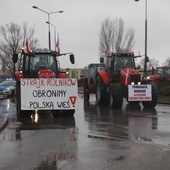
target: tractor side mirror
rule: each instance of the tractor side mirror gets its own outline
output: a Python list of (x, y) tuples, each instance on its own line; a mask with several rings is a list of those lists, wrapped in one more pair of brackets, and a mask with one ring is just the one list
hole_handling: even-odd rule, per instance
[(104, 63), (104, 58), (102, 56), (100, 59), (100, 63)]
[(18, 54), (17, 53), (13, 53), (12, 60), (13, 58), (13, 62), (14, 64), (17, 63), (18, 58)]
[(73, 65), (75, 63), (75, 59), (73, 54), (70, 54), (70, 61)]

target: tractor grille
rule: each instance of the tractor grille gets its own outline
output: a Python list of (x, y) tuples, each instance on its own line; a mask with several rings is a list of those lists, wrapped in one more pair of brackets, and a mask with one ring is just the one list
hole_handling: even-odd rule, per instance
[(90, 78), (90, 84), (93, 84), (94, 82), (93, 78)]
[(130, 82), (135, 82), (133, 83), (138, 84), (139, 81), (140, 83), (140, 75), (130, 75)]

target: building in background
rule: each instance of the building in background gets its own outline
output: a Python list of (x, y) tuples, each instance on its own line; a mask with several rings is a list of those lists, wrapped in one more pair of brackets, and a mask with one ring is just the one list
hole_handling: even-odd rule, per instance
[(68, 73), (68, 77), (71, 78), (77, 78), (78, 80), (78, 85), (79, 87), (82, 86), (82, 80), (83, 70), (85, 69), (77, 68), (66, 69), (68, 68), (64, 69), (60, 69), (63, 71), (69, 72)]
[(0, 82), (4, 81), (6, 78), (12, 78), (11, 74), (8, 72), (6, 73), (8, 74), (4, 74), (3, 70), (1, 68), (0, 70)]

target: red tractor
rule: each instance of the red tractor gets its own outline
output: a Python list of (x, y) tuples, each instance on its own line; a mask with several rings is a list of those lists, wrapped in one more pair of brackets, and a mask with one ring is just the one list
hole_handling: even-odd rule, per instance
[[(66, 78), (67, 76), (66, 72), (60, 70), (58, 61), (56, 57), (59, 57), (55, 51), (49, 50), (40, 50), (34, 51), (30, 53), (26, 53), (23, 49), (20, 56), (14, 52), (13, 57), (13, 62), (16, 64), (19, 56), (21, 60), (21, 66), (18, 71), (15, 72), (17, 83), (17, 112), (19, 116), (30, 115), (33, 111), (42, 113), (41, 112), (45, 110), (47, 111), (51, 111), (53, 115), (67, 115), (65, 114), (73, 115), (75, 111), (75, 104), (77, 96), (77, 79), (70, 79)], [(75, 60), (74, 55), (70, 52), (70, 60), (73, 65)], [(66, 55), (66, 53), (60, 55)]]
[(164, 66), (160, 67), (156, 67), (155, 70), (154, 68), (151, 74), (149, 74), (146, 78), (150, 80), (156, 84), (158, 88), (159, 89), (164, 86), (166, 86), (170, 84), (170, 67)]
[(157, 88), (155, 84), (150, 81), (144, 80), (142, 80), (140, 72), (135, 68), (135, 63), (134, 59), (135, 57), (133, 53), (111, 53), (111, 55), (107, 57), (105, 64), (106, 62), (106, 70), (101, 70), (97, 72), (96, 83), (96, 100), (99, 105), (105, 104), (109, 104), (113, 109), (121, 109), (122, 107), (123, 102), (123, 98), (125, 98), (129, 104), (139, 103), (142, 102), (143, 106), (146, 108), (153, 108), (156, 106), (157, 102)]
[(148, 77), (146, 78), (151, 79), (151, 81), (155, 81), (154, 82), (158, 80), (165, 81), (170, 81), (170, 67), (164, 66), (160, 67), (156, 67), (155, 69), (153, 68), (152, 74), (148, 75)]
[(88, 102), (90, 98), (90, 94), (95, 94), (95, 90), (96, 84), (95, 86), (96, 80), (96, 73), (100, 70), (105, 70), (105, 64), (103, 63), (93, 63), (89, 64), (87, 69), (87, 73), (88, 74), (84, 75), (84, 80), (83, 78), (84, 82), (83, 84), (84, 88), (84, 101), (87, 102)]

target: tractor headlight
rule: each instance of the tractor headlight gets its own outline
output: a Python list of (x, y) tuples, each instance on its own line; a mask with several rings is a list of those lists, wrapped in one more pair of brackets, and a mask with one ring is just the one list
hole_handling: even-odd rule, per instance
[(152, 78), (149, 76), (147, 76), (146, 79), (149, 80)]
[(134, 85), (136, 83), (132, 82), (131, 81), (131, 85)]
[(141, 85), (141, 82), (138, 82), (138, 85)]

